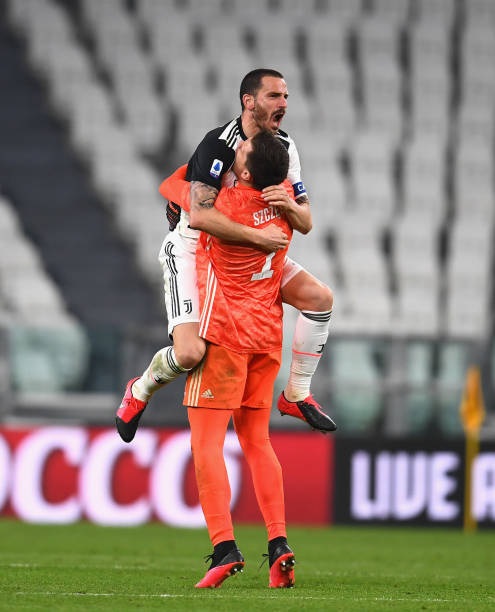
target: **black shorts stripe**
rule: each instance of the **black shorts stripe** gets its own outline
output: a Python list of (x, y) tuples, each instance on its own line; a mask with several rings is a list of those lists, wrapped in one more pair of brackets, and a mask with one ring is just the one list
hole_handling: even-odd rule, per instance
[(164, 251), (166, 255), (166, 265), (169, 271), (169, 280), (172, 316), (174, 318), (180, 316), (180, 303), (178, 291), (178, 284), (177, 280), (178, 272), (175, 260), (175, 256), (173, 252), (174, 246), (173, 244), (167, 243), (164, 248)]

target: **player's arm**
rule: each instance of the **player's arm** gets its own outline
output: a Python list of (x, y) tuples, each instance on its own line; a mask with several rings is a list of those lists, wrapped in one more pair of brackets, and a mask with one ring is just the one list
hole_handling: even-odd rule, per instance
[(191, 181), (190, 190), (190, 227), (206, 232), (224, 241), (240, 244), (248, 244), (266, 252), (273, 252), (285, 247), (290, 243), (288, 237), (278, 226), (270, 225), (261, 229), (256, 229), (233, 221), (215, 208), (215, 201), (219, 192), (217, 188), (199, 181)]
[(312, 228), (312, 217), (309, 204), (309, 199), (306, 193), (302, 194), (295, 200), (289, 194), (284, 184), (266, 187), (262, 193), (263, 200), (268, 203), (282, 210), (294, 230), (298, 231), (303, 234), (307, 234)]
[(287, 178), (288, 179), (278, 186), (267, 187), (264, 191), (263, 196), (267, 202), (282, 209), (291, 224), (293, 229), (303, 234), (307, 234), (312, 229), (312, 217), (309, 204), (309, 199), (301, 177), (301, 165), (299, 155), (294, 141), (289, 139), (288, 149), (289, 155), (289, 168)]
[(187, 163), (177, 169), (172, 175), (163, 180), (159, 187), (160, 194), (166, 199), (177, 204), (189, 213), (190, 207), (190, 184), (186, 179)]

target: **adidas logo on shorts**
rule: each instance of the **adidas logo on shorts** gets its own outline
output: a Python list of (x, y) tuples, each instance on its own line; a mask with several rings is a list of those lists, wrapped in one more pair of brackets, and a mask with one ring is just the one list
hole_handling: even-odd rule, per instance
[(201, 395), (202, 398), (208, 399), (212, 399), (215, 397), (210, 389), (206, 389)]

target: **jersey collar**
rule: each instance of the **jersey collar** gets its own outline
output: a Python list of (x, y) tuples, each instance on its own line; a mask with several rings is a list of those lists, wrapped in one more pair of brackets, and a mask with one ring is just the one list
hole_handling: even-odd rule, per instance
[(247, 136), (245, 134), (243, 130), (241, 117), (240, 115), (237, 119), (237, 123), (239, 131), (240, 136), (243, 141), (247, 140)]

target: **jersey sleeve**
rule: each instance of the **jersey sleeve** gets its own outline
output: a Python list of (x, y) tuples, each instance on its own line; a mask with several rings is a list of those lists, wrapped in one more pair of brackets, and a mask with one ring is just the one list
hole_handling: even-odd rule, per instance
[(294, 141), (291, 139), (289, 143), (288, 151), (289, 155), (289, 160), (288, 179), (292, 185), (294, 199), (306, 194), (306, 189), (302, 180), (301, 173), (301, 167), (299, 155)]
[(159, 189), (160, 194), (166, 199), (177, 204), (182, 208), (188, 212), (190, 211), (190, 183), (185, 180), (187, 165), (183, 165), (176, 170), (173, 174), (168, 177), (160, 184)]
[(190, 160), (189, 160), (186, 177), (188, 181), (198, 181), (214, 187), (220, 191), (222, 184), (222, 177), (230, 168), (234, 161), (235, 153), (233, 149), (226, 145), (225, 141), (218, 139), (218, 129), (208, 133), (198, 146)]

